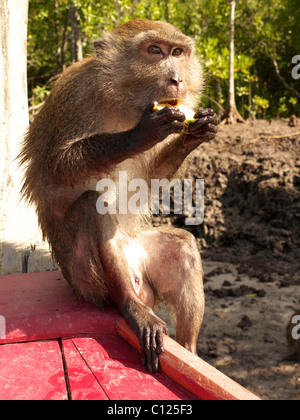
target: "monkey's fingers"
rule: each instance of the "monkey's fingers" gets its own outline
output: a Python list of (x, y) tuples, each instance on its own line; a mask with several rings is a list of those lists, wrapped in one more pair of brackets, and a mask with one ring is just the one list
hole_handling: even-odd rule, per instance
[(173, 121), (185, 122), (185, 117), (184, 113), (177, 108), (175, 107), (166, 107), (156, 112), (156, 119), (162, 124), (166, 122)]
[(196, 129), (189, 131), (190, 134), (198, 136), (200, 134), (207, 133), (205, 132), (210, 133), (216, 135), (217, 131), (218, 133), (218, 128), (216, 125), (212, 124), (209, 123), (202, 127), (201, 126)]
[(167, 107), (156, 112), (152, 111), (152, 105), (149, 105), (146, 109), (139, 123), (134, 130), (135, 135), (137, 140), (136, 144), (142, 143), (141, 146), (146, 150), (152, 147), (157, 143), (162, 141), (169, 135), (175, 133), (179, 133), (183, 130), (185, 117), (183, 113), (174, 107)]
[[(190, 125), (187, 133), (186, 134), (185, 141), (184, 143), (186, 147), (193, 146), (191, 147), (197, 146), (205, 142), (209, 142), (215, 138), (218, 130), (218, 126), (215, 117), (211, 116), (209, 117), (205, 117), (201, 119)], [(211, 121), (213, 122), (206, 122)]]
[(150, 343), (150, 347), (148, 355), (148, 369), (151, 371), (157, 372), (160, 370), (158, 357), (157, 348), (157, 343), (156, 336), (160, 334), (160, 331), (154, 327), (152, 331), (151, 332)]
[(159, 372), (159, 367), (158, 356), (156, 352), (156, 343), (155, 338), (156, 334), (156, 330), (154, 327), (154, 332), (151, 327), (144, 327), (142, 335), (140, 339), (140, 343), (142, 359), (142, 363), (145, 367), (147, 365), (149, 372)]
[(204, 108), (199, 108), (195, 115), (195, 118), (199, 119), (206, 116), (211, 116), (216, 114), (214, 112), (213, 109), (209, 108), (203, 109)]
[(163, 337), (163, 333), (168, 333), (166, 324), (161, 321), (161, 323), (157, 325), (151, 325), (144, 327), (143, 332), (140, 338), (140, 344), (142, 356), (142, 363), (144, 366), (147, 365), (149, 372), (158, 372), (160, 369), (158, 356), (164, 352)]
[(162, 328), (162, 329), (159, 330), (156, 336), (156, 353), (159, 355), (163, 353), (164, 351), (163, 337), (163, 333), (167, 335), (168, 335), (168, 328), (166, 324), (164, 324)]
[(181, 133), (185, 128), (185, 123), (181, 121), (175, 120), (173, 121), (168, 121), (162, 125), (162, 129), (166, 134), (166, 135), (170, 134)]
[[(218, 128), (218, 120), (217, 116), (215, 114), (211, 115), (204, 116), (198, 119), (194, 122), (189, 125), (189, 127), (188, 132), (193, 134), (195, 132), (200, 131), (198, 130), (205, 126), (209, 127), (209, 131), (217, 132)], [(210, 110), (206, 110), (204, 111), (208, 111)]]
[(146, 328), (144, 328), (141, 335), (139, 340), (140, 344), (141, 355), (142, 359), (142, 364), (145, 366), (147, 363), (147, 347), (146, 343), (148, 342), (149, 332), (150, 331)]
[(200, 131), (196, 133), (198, 134), (195, 135), (187, 134), (185, 144), (190, 144), (188, 145), (195, 144), (199, 144), (199, 145), (205, 142), (208, 142), (216, 137), (216, 133), (215, 130), (211, 131), (206, 130), (208, 129), (203, 129)]

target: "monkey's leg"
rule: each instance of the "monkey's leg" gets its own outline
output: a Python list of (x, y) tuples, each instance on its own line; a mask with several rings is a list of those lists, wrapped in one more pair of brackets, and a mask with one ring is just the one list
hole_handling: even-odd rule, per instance
[[(163, 353), (163, 332), (167, 333), (167, 325), (157, 317), (148, 305), (153, 305), (154, 299), (152, 288), (142, 287), (143, 275), (135, 266), (129, 267), (129, 260), (124, 252), (129, 239), (116, 225), (109, 214), (99, 215), (96, 209), (96, 204), (99, 194), (94, 191), (86, 191), (71, 206), (65, 216), (64, 222), (60, 229), (59, 236), (52, 244), (54, 254), (65, 276), (77, 292), (86, 299), (94, 303), (102, 299), (111, 298), (118, 306), (121, 312), (139, 336), (142, 353), (143, 363), (147, 361), (149, 370), (159, 371), (158, 354)], [(140, 293), (140, 298), (134, 287), (138, 282), (145, 293)]]
[(149, 280), (159, 297), (168, 302), (174, 315), (176, 320), (176, 340), (183, 346), (192, 352), (196, 353), (197, 340), (203, 318), (205, 302), (204, 301), (203, 278), (203, 273), (200, 255), (194, 237), (187, 232), (179, 229), (159, 229), (145, 232), (137, 241), (141, 244), (146, 253), (145, 263), (146, 273)]

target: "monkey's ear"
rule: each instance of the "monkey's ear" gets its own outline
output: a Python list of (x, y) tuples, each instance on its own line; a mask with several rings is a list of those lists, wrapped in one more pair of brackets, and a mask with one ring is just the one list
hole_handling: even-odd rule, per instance
[(105, 40), (100, 40), (93, 43), (93, 44), (96, 51), (97, 55), (101, 54), (101, 51), (103, 51), (105, 47), (106, 43)]

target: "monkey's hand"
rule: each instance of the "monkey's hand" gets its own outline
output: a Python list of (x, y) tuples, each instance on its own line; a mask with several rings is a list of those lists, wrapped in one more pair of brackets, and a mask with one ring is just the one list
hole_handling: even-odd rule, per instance
[(204, 109), (200, 108), (195, 116), (197, 120), (189, 125), (187, 133), (185, 135), (184, 147), (188, 147), (191, 146), (195, 148), (202, 143), (207, 142), (215, 138), (218, 130), (218, 119), (216, 115), (212, 109)]
[(134, 300), (131, 300), (125, 305), (124, 316), (136, 333), (139, 339), (143, 366), (147, 365), (150, 372), (157, 372), (160, 370), (158, 356), (164, 352), (163, 339), (163, 333), (168, 334), (168, 329), (166, 323), (156, 316), (152, 310), (145, 305)]
[(156, 112), (153, 112), (153, 108), (154, 104), (150, 104), (146, 109), (138, 125), (133, 130), (133, 138), (135, 142), (135, 147), (137, 146), (140, 152), (142, 152), (151, 148), (171, 134), (180, 133), (184, 130), (185, 124), (184, 125), (185, 116), (177, 107), (166, 107)]

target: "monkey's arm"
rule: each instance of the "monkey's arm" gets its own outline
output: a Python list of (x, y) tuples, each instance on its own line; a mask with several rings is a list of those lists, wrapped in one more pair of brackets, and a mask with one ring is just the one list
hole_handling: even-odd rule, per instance
[(73, 141), (69, 142), (51, 155), (47, 158), (53, 163), (53, 178), (61, 182), (72, 183), (89, 178), (91, 174), (95, 174), (100, 171), (107, 172), (121, 162), (136, 155), (144, 152), (163, 140), (171, 133), (178, 133), (182, 131), (184, 124), (184, 118), (182, 113), (174, 108), (164, 109), (156, 113), (152, 113), (153, 103), (146, 109), (138, 125), (129, 131), (109, 134), (97, 134)]
[(170, 142), (163, 144), (158, 153), (154, 154), (152, 158), (152, 169), (151, 178), (156, 178), (160, 179), (165, 178), (172, 178), (188, 155), (201, 144), (209, 141), (215, 138), (218, 128), (218, 121), (217, 117), (212, 109), (200, 109), (196, 114), (197, 120), (189, 126), (189, 131), (178, 136)]
[(134, 139), (134, 132), (122, 132), (113, 134), (97, 134), (71, 142), (61, 150), (57, 150), (49, 157), (53, 164), (53, 177), (60, 182), (77, 182), (85, 179), (98, 172), (109, 172), (109, 170), (122, 161), (132, 156), (137, 153), (138, 146), (133, 147)]

